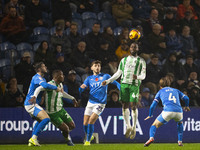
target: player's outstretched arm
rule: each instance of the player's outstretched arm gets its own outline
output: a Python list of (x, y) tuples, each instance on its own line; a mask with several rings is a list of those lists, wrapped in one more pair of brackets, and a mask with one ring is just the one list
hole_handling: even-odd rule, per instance
[(53, 90), (57, 90), (57, 92), (61, 91), (61, 89), (59, 87), (49, 84), (45, 82), (41, 82), (40, 84), (43, 88)]
[(152, 117), (153, 117), (153, 112), (155, 109), (158, 103), (156, 100), (154, 100), (151, 105), (149, 110), (149, 114), (148, 117), (147, 117), (143, 120), (146, 120)]
[(122, 72), (122, 70), (118, 69), (118, 71), (110, 78), (102, 82), (103, 87), (104, 86), (114, 81), (115, 80), (116, 80), (121, 76)]
[(74, 97), (63, 91), (62, 94), (63, 92), (63, 98), (71, 99), (74, 105), (74, 107), (77, 107), (78, 105), (78, 103)]

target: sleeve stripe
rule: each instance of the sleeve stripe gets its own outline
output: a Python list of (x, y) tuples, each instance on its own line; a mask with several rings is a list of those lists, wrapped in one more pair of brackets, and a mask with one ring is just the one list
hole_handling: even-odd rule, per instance
[(41, 81), (39, 84), (39, 85), (43, 82), (45, 81)]
[(154, 101), (159, 102), (159, 100), (155, 99), (154, 100)]

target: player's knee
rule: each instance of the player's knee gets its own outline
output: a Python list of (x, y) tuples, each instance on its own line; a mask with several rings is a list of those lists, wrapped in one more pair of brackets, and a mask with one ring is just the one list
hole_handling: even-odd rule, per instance
[(131, 106), (131, 108), (134, 112), (135, 111), (137, 107), (135, 106)]
[(71, 125), (70, 123), (69, 130), (72, 130), (76, 127), (74, 123), (72, 123)]

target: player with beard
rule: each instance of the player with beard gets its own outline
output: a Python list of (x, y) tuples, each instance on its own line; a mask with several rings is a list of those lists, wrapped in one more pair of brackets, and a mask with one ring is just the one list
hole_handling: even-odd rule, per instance
[[(139, 97), (139, 90), (141, 83), (141, 81), (145, 79), (146, 75), (146, 63), (143, 58), (139, 57), (138, 54), (139, 48), (137, 43), (133, 42), (131, 44), (129, 49), (131, 54), (129, 56), (125, 57), (121, 60), (119, 65), (118, 70), (111, 78), (102, 82), (102, 85), (106, 85), (113, 81), (117, 79), (121, 76), (121, 85), (120, 96), (120, 100), (122, 103), (122, 112), (127, 128), (126, 132), (125, 134), (126, 138), (134, 139), (136, 134), (136, 123), (138, 116), (138, 112), (137, 105)], [(131, 107), (132, 125), (131, 127), (129, 116), (131, 116), (130, 115), (129, 106)]]
[[(90, 141), (94, 139), (93, 135), (92, 137), (94, 130), (94, 124), (98, 118), (99, 116), (103, 111), (107, 102), (107, 90), (108, 86), (101, 86), (102, 82), (105, 80), (109, 79), (111, 76), (108, 74), (104, 74), (100, 72), (101, 70), (101, 61), (96, 60), (91, 63), (91, 70), (93, 71), (93, 75), (87, 77), (83, 84), (80, 86), (79, 91), (81, 92), (88, 87), (90, 91), (89, 94), (89, 100), (85, 109), (84, 116), (83, 127), (87, 137), (86, 141), (84, 144), (84, 146), (88, 146), (90, 145)], [(115, 84), (120, 91), (120, 85), (118, 82), (113, 80), (113, 83), (111, 84)]]
[(43, 109), (43, 108), (39, 106), (43, 93), (42, 91), (38, 96), (37, 99), (33, 99), (33, 96), (35, 91), (37, 87), (41, 86), (46, 89), (49, 89), (59, 91), (57, 92), (61, 91), (61, 88), (58, 87), (47, 83), (44, 77), (43, 77), (46, 72), (47, 74), (47, 68), (43, 62), (37, 62), (34, 67), (37, 73), (33, 76), (29, 87), (28, 93), (25, 100), (24, 104), (25, 110), (29, 113), (32, 118), (37, 120), (37, 122), (34, 127), (33, 129), (32, 136), (29, 140), (29, 142), (28, 146), (40, 146), (39, 142), (38, 142), (37, 138), (39, 134), (45, 127), (48, 123), (49, 123), (50, 119), (48, 115)]

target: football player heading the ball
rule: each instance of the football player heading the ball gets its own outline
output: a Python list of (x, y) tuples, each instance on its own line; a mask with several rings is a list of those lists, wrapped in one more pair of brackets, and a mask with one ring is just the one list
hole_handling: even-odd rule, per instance
[[(125, 134), (126, 138), (134, 139), (136, 134), (136, 122), (138, 117), (137, 102), (138, 104), (139, 94), (139, 90), (141, 83), (141, 81), (145, 79), (146, 75), (146, 63), (143, 58), (139, 57), (137, 53), (138, 53), (139, 49), (137, 42), (133, 42), (130, 46), (129, 50), (131, 54), (129, 56), (125, 57), (121, 60), (119, 65), (118, 70), (112, 77), (102, 82), (102, 85), (106, 85), (113, 81), (117, 79), (121, 76), (121, 83), (120, 100), (122, 103), (122, 112), (127, 128), (126, 132)], [(129, 117), (130, 115), (129, 106), (131, 106), (132, 126), (131, 126)]]

